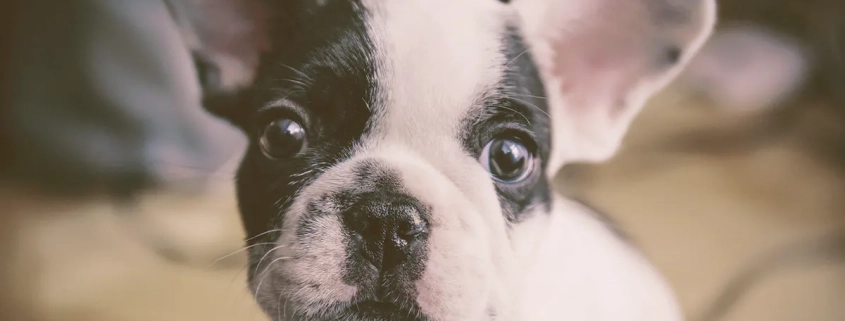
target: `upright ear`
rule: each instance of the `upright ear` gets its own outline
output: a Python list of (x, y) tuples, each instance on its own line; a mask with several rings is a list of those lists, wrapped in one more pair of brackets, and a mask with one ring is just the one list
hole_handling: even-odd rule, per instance
[(712, 30), (715, 18), (715, 0), (515, 0), (514, 3), (521, 17), (523, 34), (529, 44), (546, 86), (552, 123), (552, 155), (549, 165), (549, 174), (554, 174), (564, 163), (583, 161), (604, 161), (615, 153), (630, 123), (643, 106), (648, 98), (674, 78), (701, 46)]
[(165, 0), (169, 5), (174, 17), (182, 30), (183, 37), (194, 58), (203, 91), (204, 104), (213, 112), (228, 118), (223, 105), (230, 104), (239, 91), (250, 86), (254, 80), (262, 55), (271, 49), (269, 22), (272, 9), (271, 0)]

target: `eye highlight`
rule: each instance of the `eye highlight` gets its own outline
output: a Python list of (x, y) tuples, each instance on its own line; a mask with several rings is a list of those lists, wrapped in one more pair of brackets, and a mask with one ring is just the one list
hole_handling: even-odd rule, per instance
[(510, 184), (517, 183), (522, 181), (529, 177), (534, 168), (534, 155), (519, 138), (513, 138), (494, 138), (485, 146), (479, 158), (480, 163), (491, 175), (497, 181)]
[(267, 124), (262, 131), (259, 142), (262, 152), (269, 158), (278, 160), (293, 157), (305, 150), (307, 142), (305, 129), (296, 121), (286, 118), (282, 118), (273, 121)]

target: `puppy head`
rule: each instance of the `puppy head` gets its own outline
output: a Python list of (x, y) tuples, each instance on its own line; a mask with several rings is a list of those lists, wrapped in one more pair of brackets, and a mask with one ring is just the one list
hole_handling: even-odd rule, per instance
[[(189, 12), (187, 33), (203, 66), (215, 76), (207, 78), (207, 106), (244, 130), (252, 142), (238, 174), (239, 202), (251, 249), (251, 286), (263, 308), (271, 315), (299, 320), (389, 320), (409, 318), (421, 320), (463, 320), (508, 319), (521, 265), (533, 244), (527, 236), (537, 237), (550, 209), (550, 177), (568, 160), (600, 160), (611, 155), (626, 127), (647, 97), (673, 77), (702, 42), (712, 24), (713, 2), (705, 0), (517, 0), (512, 2), (492, 0), (269, 0), (252, 2), (180, 0), (176, 12)], [(236, 28), (204, 20), (208, 16), (235, 21)]]

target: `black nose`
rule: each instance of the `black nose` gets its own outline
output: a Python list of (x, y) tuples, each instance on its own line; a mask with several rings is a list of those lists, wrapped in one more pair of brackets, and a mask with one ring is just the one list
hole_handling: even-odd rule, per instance
[(415, 256), (429, 232), (423, 208), (415, 199), (407, 196), (395, 194), (372, 193), (360, 196), (358, 203), (354, 205), (344, 214), (343, 221), (353, 243), (353, 250), (379, 270), (391, 269), (407, 261)]

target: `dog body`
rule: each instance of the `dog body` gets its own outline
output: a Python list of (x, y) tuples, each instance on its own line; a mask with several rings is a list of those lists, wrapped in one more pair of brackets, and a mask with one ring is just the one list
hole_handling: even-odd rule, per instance
[[(269, 316), (283, 320), (676, 320), (682, 319), (667, 286), (644, 259), (585, 208), (554, 194), (549, 181), (564, 163), (580, 160), (601, 160), (611, 156), (630, 121), (649, 96), (674, 77), (700, 45), (712, 26), (714, 3), (703, 0), (523, 0), (510, 3), (493, 0), (302, 0), (251, 2), (221, 1), (213, 5), (196, 0), (181, 0), (174, 6), (188, 22), (186, 33), (203, 68), (207, 107), (244, 130), (251, 142), (238, 175), (238, 197), (250, 248), (250, 287)], [(226, 29), (219, 26), (221, 16), (239, 22)]]
[(547, 233), (546, 238), (541, 241), (534, 260), (526, 260), (526, 269), (521, 271), (523, 279), (517, 316), (509, 320), (683, 320), (682, 315), (676, 304), (672, 291), (644, 258), (627, 244), (620, 241), (619, 236), (608, 229), (604, 222), (596, 218), (591, 211), (576, 203), (558, 197), (549, 221), (539, 220), (533, 224), (547, 226), (548, 230), (538, 226), (538, 231)]

